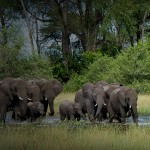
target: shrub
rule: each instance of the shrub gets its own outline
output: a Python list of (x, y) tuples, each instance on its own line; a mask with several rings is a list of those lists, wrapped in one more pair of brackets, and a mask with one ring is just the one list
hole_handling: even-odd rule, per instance
[[(88, 68), (82, 75), (76, 76), (70, 80), (67, 84), (65, 89), (68, 90), (69, 86), (76, 90), (82, 86), (85, 82), (91, 82), (93, 83), (100, 80), (104, 80), (110, 83), (115, 82), (119, 82), (127, 86), (137, 88), (138, 91), (144, 93), (150, 93), (150, 65), (150, 50), (149, 52), (150, 46), (148, 39), (144, 44), (140, 41), (136, 46), (132, 47), (129, 48), (123, 51), (115, 58), (110, 57), (106, 56), (102, 56), (96, 57), (96, 60), (91, 64), (90, 64)], [(78, 81), (82, 81), (83, 82), (78, 82)]]
[[(4, 45), (2, 44), (0, 44), (0, 79), (11, 76), (12, 77), (21, 77), (26, 79), (33, 78), (52, 78), (52, 68), (51, 68), (49, 60), (45, 57), (40, 57), (36, 55), (32, 56), (25, 57), (25, 56), (22, 52), (22, 51), (24, 44), (24, 39), (22, 34), (14, 27), (7, 30), (8, 31), (5, 30), (4, 32), (7, 32), (8, 39), (8, 43)], [(0, 36), (1, 37), (3, 33), (1, 33)]]

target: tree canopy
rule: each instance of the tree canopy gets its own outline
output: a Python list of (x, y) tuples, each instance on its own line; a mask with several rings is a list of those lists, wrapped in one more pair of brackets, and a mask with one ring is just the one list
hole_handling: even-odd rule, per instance
[[(31, 55), (39, 54), (39, 58), (45, 55), (48, 57), (50, 66), (53, 71), (54, 77), (60, 78), (64, 82), (68, 81), (73, 73), (81, 74), (84, 69), (88, 68), (87, 66), (94, 61), (96, 52), (115, 58), (120, 54), (120, 52), (129, 47), (133, 47), (138, 44), (139, 41), (145, 42), (148, 36), (149, 36), (150, 2), (141, 0), (135, 1), (137, 0), (39, 0), (12, 0), (10, 4), (10, 0), (0, 0), (0, 27), (1, 37), (0, 42), (1, 50), (5, 55), (5, 49), (10, 43), (10, 29), (13, 27), (20, 29), (21, 34), (24, 38), (24, 44), (20, 47), (16, 47), (20, 50), (25, 49), (25, 52)], [(10, 51), (15, 48), (13, 45)], [(25, 56), (22, 54), (21, 59)], [(17, 54), (16, 56), (18, 60)]]

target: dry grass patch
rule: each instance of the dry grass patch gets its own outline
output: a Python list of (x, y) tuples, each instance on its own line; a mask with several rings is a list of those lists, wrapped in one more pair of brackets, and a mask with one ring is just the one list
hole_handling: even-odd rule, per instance
[(139, 95), (138, 100), (138, 110), (139, 114), (146, 115), (150, 115), (150, 95)]

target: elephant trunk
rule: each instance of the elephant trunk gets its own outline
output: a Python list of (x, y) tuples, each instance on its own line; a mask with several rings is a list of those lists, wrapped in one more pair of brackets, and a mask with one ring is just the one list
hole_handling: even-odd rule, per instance
[(97, 117), (99, 121), (102, 121), (102, 116), (103, 118), (102, 113), (102, 109), (104, 105), (107, 105), (104, 103), (104, 99), (102, 97), (98, 97), (96, 104), (97, 104), (97, 110), (95, 116), (95, 120)]
[(131, 107), (131, 112), (133, 120), (136, 125), (138, 124), (138, 117), (137, 108), (137, 104), (132, 104)]
[(20, 93), (17, 93), (17, 97), (19, 101), (19, 106), (18, 104), (19, 109), (18, 113), (19, 111), (18, 116), (23, 117), (26, 115), (27, 106), (27, 102), (28, 98), (26, 93), (22, 92), (18, 92)]
[(49, 103), (50, 112), (49, 115), (52, 116), (54, 115), (54, 101), (52, 101), (50, 102)]

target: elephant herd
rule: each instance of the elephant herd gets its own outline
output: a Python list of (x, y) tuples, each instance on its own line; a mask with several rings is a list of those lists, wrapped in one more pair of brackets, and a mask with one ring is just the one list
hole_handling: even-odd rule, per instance
[(113, 119), (119, 120), (117, 121), (121, 123), (126, 123), (126, 117), (130, 117), (132, 115), (133, 120), (136, 125), (138, 124), (138, 119), (137, 104), (138, 94), (136, 90), (131, 88), (126, 87), (121, 84), (117, 83), (108, 84), (108, 83), (104, 81), (100, 81), (94, 84), (92, 83), (88, 83), (84, 84), (82, 88), (76, 92), (74, 102), (73, 102), (66, 100), (61, 103), (59, 108), (61, 121), (62, 120), (67, 119), (75, 119), (80, 120), (80, 118), (86, 119), (85, 113), (86, 114), (87, 112), (89, 120), (92, 122), (96, 120), (96, 121), (100, 121), (100, 122), (105, 119), (108, 119), (110, 123), (113, 122)]
[(54, 115), (54, 100), (57, 95), (62, 92), (63, 88), (63, 86), (57, 79), (53, 79), (49, 80), (42, 79), (36, 80), (38, 79), (33, 80), (29, 80), (27, 81), (20, 78), (13, 78), (9, 77), (0, 81), (0, 122), (5, 122), (6, 117), (6, 113), (9, 111), (13, 111), (12, 116), (13, 119), (18, 120), (24, 120), (31, 117), (31, 121), (35, 121), (39, 116), (45, 116), (47, 112), (48, 105), (49, 105), (50, 111), (49, 115), (52, 116)]
[[(112, 83), (110, 84), (105, 81), (100, 81), (94, 84), (92, 83), (87, 83), (83, 85), (81, 89), (76, 92), (74, 102), (68, 100), (64, 100), (59, 107), (60, 118), (62, 121), (66, 119), (70, 120), (71, 119), (75, 119), (79, 121), (81, 118), (86, 119), (86, 113), (88, 114), (88, 118), (90, 122), (98, 121), (100, 122), (105, 119), (108, 119), (110, 123), (115, 119), (123, 123), (126, 121), (126, 117), (132, 116), (134, 123), (138, 124), (137, 101), (138, 97), (137, 90), (126, 87), (121, 84), (117, 83)], [(46, 115), (48, 107), (49, 105), (50, 111), (49, 115), (52, 116), (54, 115), (54, 100), (57, 95), (63, 91), (63, 86), (59, 80), (55, 79), (48, 80), (44, 79), (25, 80), (20, 78), (15, 78), (9, 77), (0, 81), (0, 122), (5, 122), (6, 116), (7, 111), (13, 111), (12, 118), (16, 120), (24, 120), (29, 118), (34, 122), (38, 117)]]

